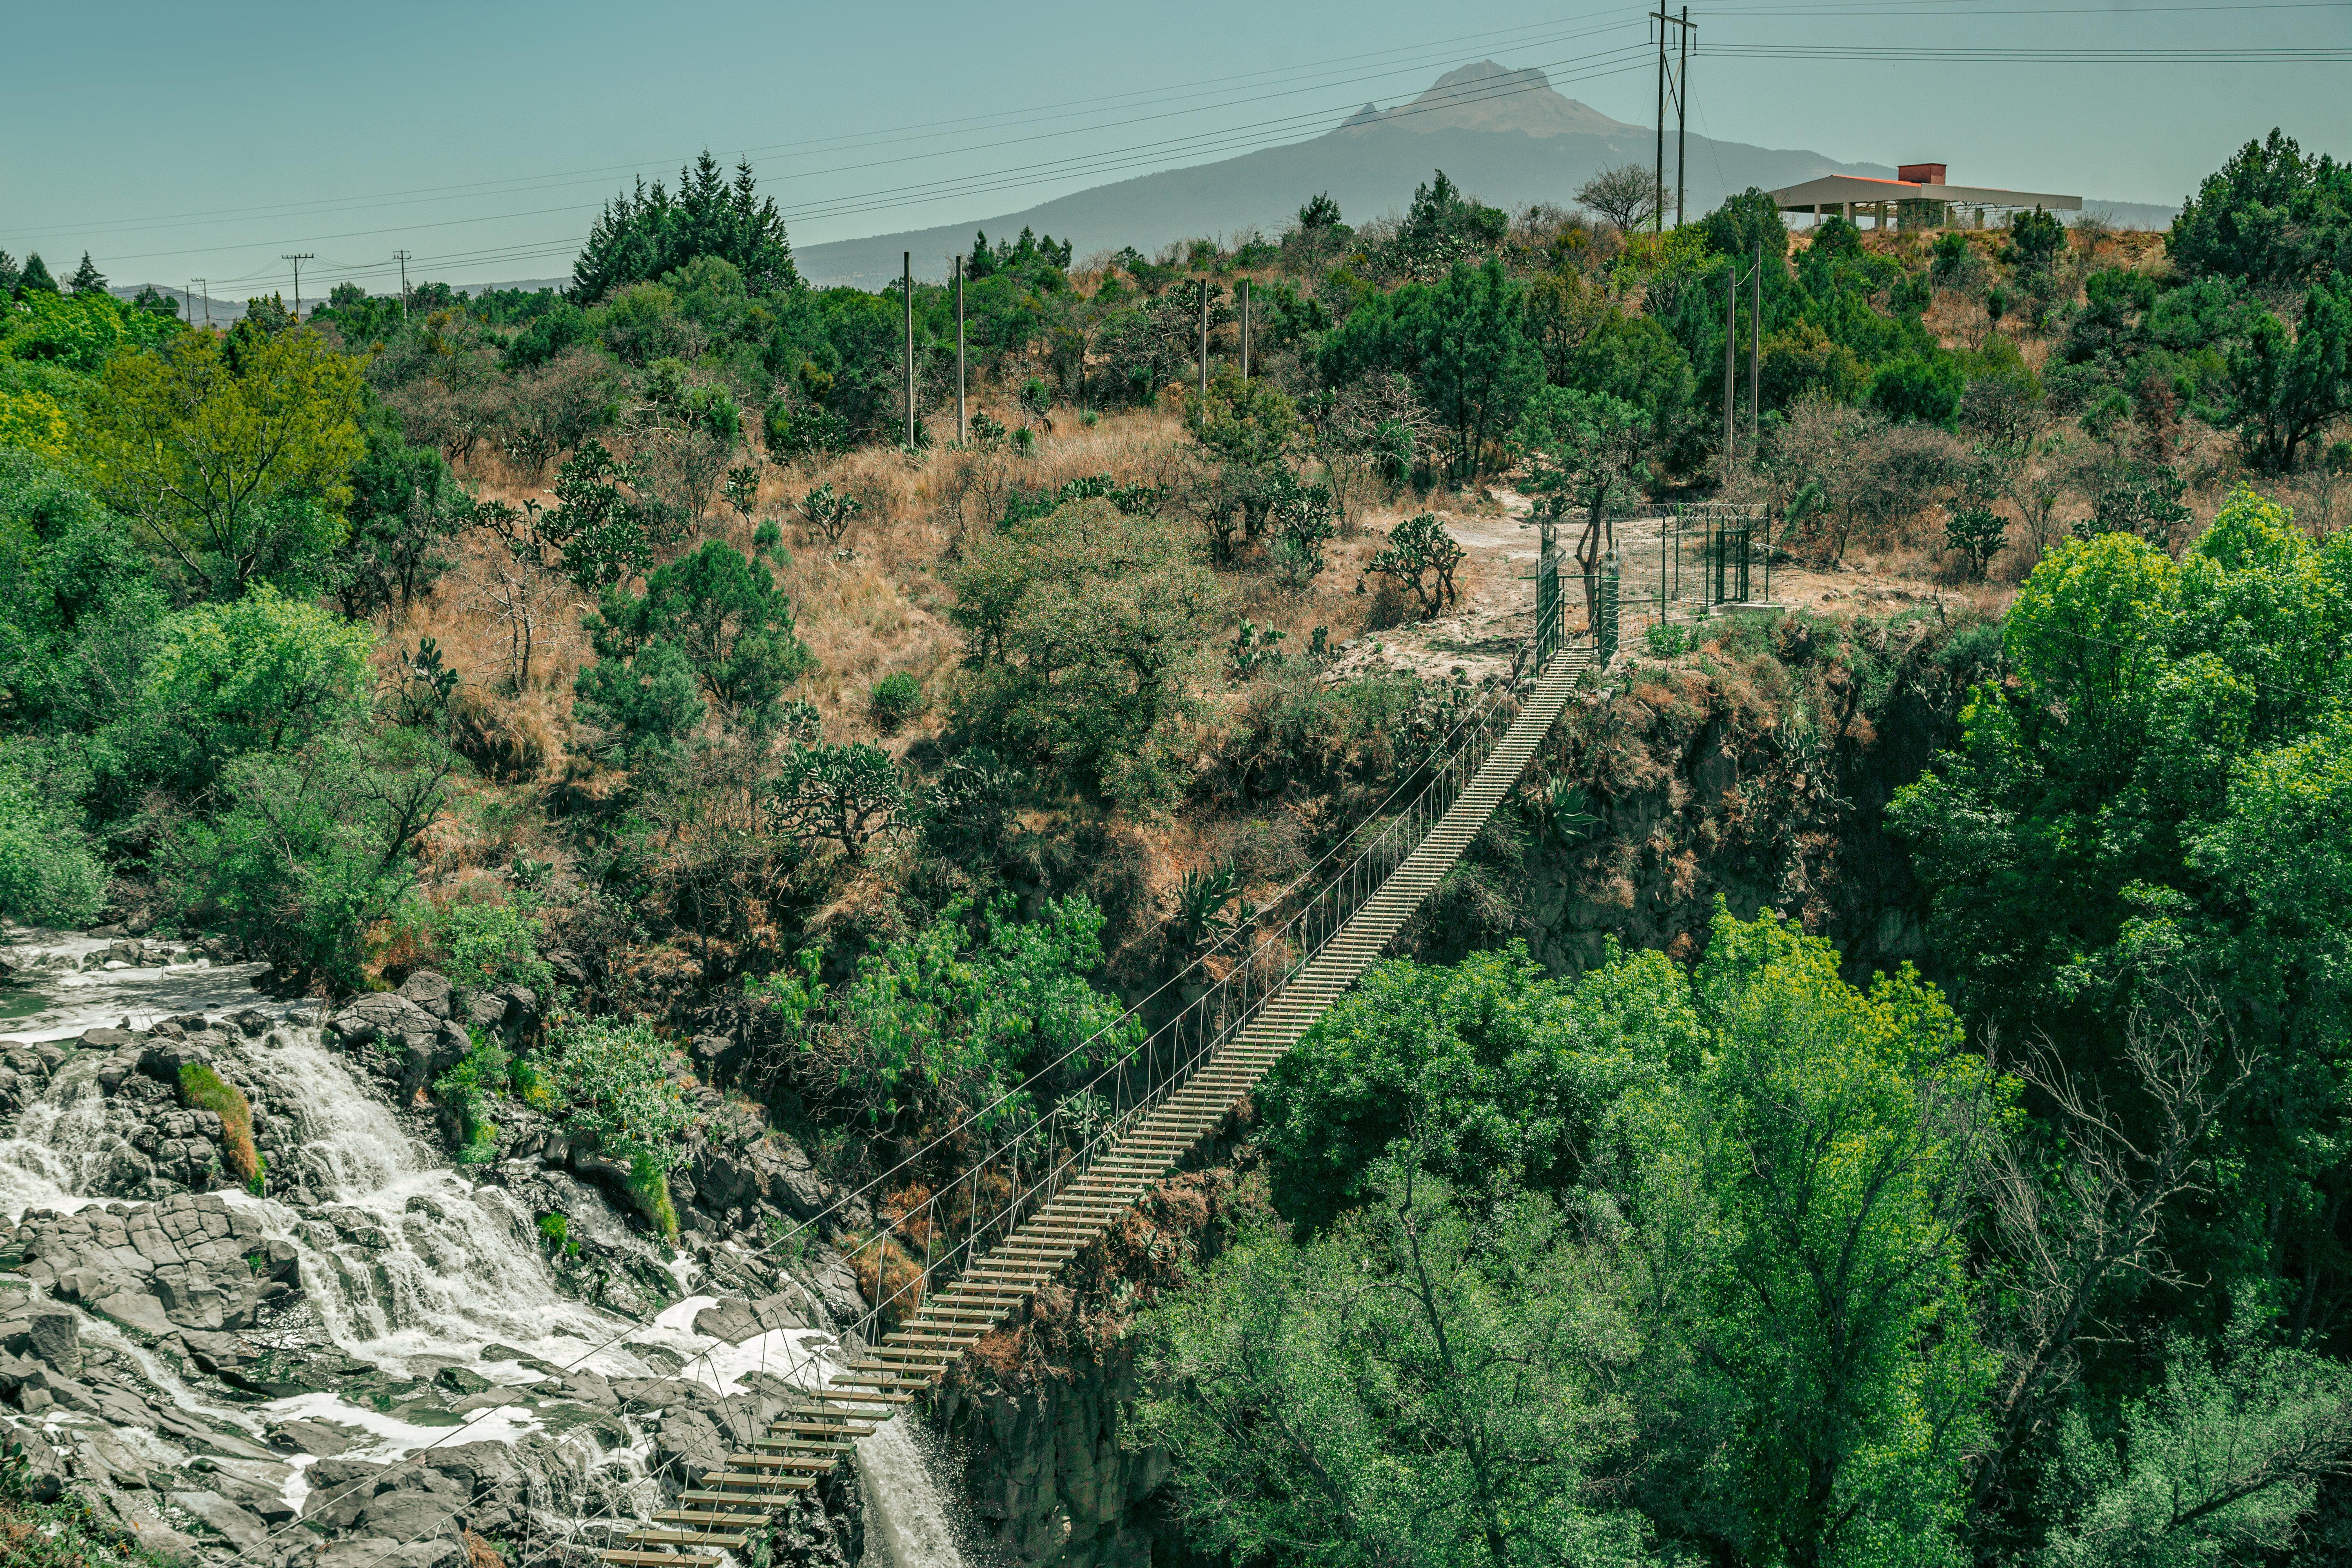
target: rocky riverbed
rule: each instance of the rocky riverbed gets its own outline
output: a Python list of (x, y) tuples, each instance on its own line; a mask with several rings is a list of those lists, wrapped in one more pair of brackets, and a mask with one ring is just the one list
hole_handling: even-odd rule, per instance
[[(21, 1455), (36, 1495), (84, 1497), (100, 1527), (189, 1562), (432, 1568), (558, 1563), (643, 1519), (740, 1446), (824, 1369), (859, 1301), (854, 1276), (821, 1244), (786, 1270), (762, 1256), (763, 1240), (832, 1200), (804, 1155), (745, 1108), (702, 1089), (705, 1121), (674, 1184), (683, 1245), (667, 1246), (611, 1199), (618, 1176), (532, 1111), (502, 1112), (493, 1158), (460, 1170), (445, 1158), (443, 1112), (418, 1092), (467, 1051), (471, 1028), (526, 1037), (537, 1026), (539, 999), (516, 989), (467, 998), (430, 973), (332, 1011), (266, 998), (231, 950), (107, 930), (0, 934), (0, 1437)], [(910, 1449), (876, 1447), (782, 1519), (769, 1545), (773, 1563), (869, 1562), (858, 1474), (880, 1495), (877, 1525), (936, 1509)]]

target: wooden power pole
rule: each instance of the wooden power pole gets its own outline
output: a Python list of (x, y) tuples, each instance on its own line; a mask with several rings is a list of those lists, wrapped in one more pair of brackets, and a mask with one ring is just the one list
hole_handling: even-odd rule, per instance
[[(1654, 232), (1662, 231), (1664, 205), (1664, 163), (1665, 111), (1671, 100), (1677, 121), (1675, 209), (1678, 227), (1685, 219), (1687, 100), (1687, 74), (1692, 25), (1685, 5), (1678, 16), (1667, 13), (1664, 3), (1651, 17), (1658, 24), (1657, 92), (1657, 118), (1654, 177)], [(1667, 29), (1678, 29), (1676, 46), (1669, 49)]]
[(1241, 311), (1241, 346), (1240, 373), (1242, 381), (1246, 384), (1251, 374), (1251, 332), (1252, 321), (1249, 280), (1245, 276), (1239, 281)]
[(1198, 385), (1200, 395), (1204, 400), (1208, 383), (1208, 356), (1209, 301), (1210, 282), (1204, 275), (1200, 283), (1199, 356), (1198, 370)]
[(1749, 431), (1751, 458), (1760, 450), (1760, 360), (1761, 281), (1764, 267), (1764, 242), (1759, 239), (1755, 242), (1753, 284), (1751, 301), (1750, 342), (1748, 386), (1750, 405)]
[(299, 267), (302, 260), (315, 259), (315, 253), (295, 253), (280, 257), (292, 262), (294, 292), (295, 298), (294, 319), (299, 321), (301, 317), (301, 298), (299, 289)]
[(902, 252), (902, 272), (904, 322), (905, 409), (905, 445), (911, 449), (916, 444), (915, 417), (914, 335), (912, 304), (911, 251)]
[(967, 441), (966, 411), (966, 344), (963, 259), (960, 253), (954, 258), (953, 268), (957, 331), (957, 443), (961, 446)]

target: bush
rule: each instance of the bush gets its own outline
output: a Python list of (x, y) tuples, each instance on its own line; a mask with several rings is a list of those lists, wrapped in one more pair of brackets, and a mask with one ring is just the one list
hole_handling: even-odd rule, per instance
[(528, 987), (543, 1000), (552, 984), (552, 973), (538, 951), (545, 930), (529, 896), (519, 896), (505, 903), (458, 903), (443, 910), (435, 923), (448, 978), (463, 991), (486, 991), (506, 984)]
[(920, 684), (912, 674), (901, 671), (887, 676), (875, 684), (870, 692), (870, 707), (876, 721), (887, 732), (894, 732), (926, 709), (928, 700)]
[(683, 1158), (683, 1138), (698, 1120), (671, 1072), (677, 1052), (643, 1021), (572, 1020), (557, 1027), (550, 1049), (532, 1062), (544, 1079), (566, 1133), (629, 1169), (628, 1189), (645, 1214), (665, 1235), (676, 1235), (677, 1218), (667, 1193), (667, 1173)]
[(240, 1090), (219, 1077), (212, 1068), (197, 1062), (184, 1063), (178, 1077), (183, 1103), (189, 1108), (209, 1111), (220, 1118), (224, 1130), (223, 1144), (226, 1164), (245, 1184), (258, 1181), (263, 1170), (253, 1135), (250, 1103)]
[(79, 926), (88, 923), (103, 901), (106, 875), (79, 824), (17, 773), (0, 770), (0, 917), (37, 925)]
[(498, 1129), (484, 1112), (488, 1095), (508, 1087), (510, 1062), (507, 1052), (494, 1037), (477, 1035), (472, 1047), (461, 1061), (434, 1082), (434, 1091), (456, 1110), (460, 1121), (461, 1146), (456, 1157), (459, 1164), (487, 1163), (495, 1156)]

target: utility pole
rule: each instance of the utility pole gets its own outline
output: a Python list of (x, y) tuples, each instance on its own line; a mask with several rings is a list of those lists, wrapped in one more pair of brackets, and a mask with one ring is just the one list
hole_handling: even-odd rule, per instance
[[(1685, 216), (1688, 62), (1692, 27), (1685, 5), (1678, 16), (1668, 14), (1662, 1), (1659, 11), (1650, 16), (1658, 25), (1658, 98), (1654, 179), (1654, 232), (1662, 232), (1664, 204), (1664, 165), (1665, 110), (1671, 99), (1677, 121), (1677, 167), (1675, 207), (1678, 227)], [(1670, 51), (1667, 37), (1669, 27), (1678, 29), (1676, 44)]]
[(1760, 357), (1761, 280), (1764, 266), (1764, 243), (1759, 239), (1755, 242), (1753, 289), (1751, 305), (1749, 371), (1750, 419), (1749, 424), (1751, 456), (1760, 450)]
[(194, 289), (192, 279), (188, 286), (184, 289), (184, 319), (192, 326), (194, 321)]
[(1200, 309), (1198, 384), (1200, 395), (1204, 401), (1208, 384), (1209, 279), (1204, 276), (1200, 282)]
[(910, 450), (916, 444), (915, 419), (916, 416), (911, 265), (911, 251), (902, 252), (902, 273), (904, 320), (905, 385), (906, 397), (905, 444)]
[(315, 259), (315, 253), (295, 253), (280, 257), (292, 262), (295, 301), (294, 318), (298, 322), (301, 318), (301, 299), (299, 286), (299, 265), (302, 260)]
[(1737, 308), (1739, 279), (1736, 259), (1727, 270), (1727, 336), (1724, 364), (1723, 389), (1724, 479), (1727, 484), (1734, 473), (1736, 463), (1736, 397), (1735, 360), (1737, 338)]
[(197, 279), (194, 280), (205, 301), (205, 321), (207, 328), (210, 326), (209, 301), (209, 279)]
[(1241, 351), (1240, 372), (1242, 380), (1245, 384), (1250, 378), (1252, 341), (1251, 336), (1252, 321), (1249, 280), (1245, 276), (1240, 280), (1241, 300)]
[(408, 287), (405, 273), (405, 265), (412, 254), (404, 247), (395, 252), (395, 258), (400, 265), (401, 300), (404, 323), (408, 320), (409, 307)]
[(1685, 5), (1681, 10), (1680, 27), (1681, 63), (1677, 75), (1677, 184), (1676, 198), (1677, 226), (1681, 226), (1685, 220), (1685, 197), (1686, 183), (1686, 127), (1688, 102), (1687, 78), (1691, 27), (1688, 16), (1688, 8)]
[(966, 347), (963, 257), (959, 253), (953, 259), (953, 273), (957, 329), (957, 441), (960, 446), (966, 442)]

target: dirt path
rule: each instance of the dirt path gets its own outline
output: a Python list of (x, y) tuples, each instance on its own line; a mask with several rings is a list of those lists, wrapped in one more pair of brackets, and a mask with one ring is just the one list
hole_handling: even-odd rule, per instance
[[(1456, 579), (1462, 589), (1454, 608), (1435, 620), (1367, 632), (1347, 647), (1326, 674), (1328, 681), (1386, 673), (1413, 673), (1427, 679), (1447, 679), (1458, 673), (1471, 681), (1508, 671), (1513, 655), (1531, 631), (1539, 539), (1528, 497), (1499, 488), (1491, 492), (1503, 507), (1502, 514), (1439, 512), (1448, 532), (1466, 552)], [(1874, 561), (1855, 560), (1825, 570), (1777, 559), (1766, 580), (1759, 546), (1750, 574), (1751, 601), (1757, 607), (1792, 608), (1828, 614), (1882, 616), (1935, 605), (1997, 613), (2011, 591), (1979, 585), (1941, 584)], [(1678, 563), (1670, 550), (1661, 563), (1661, 527), (1656, 518), (1634, 518), (1618, 524), (1622, 637), (1631, 641), (1658, 619), (1659, 582), (1665, 580), (1674, 621), (1696, 619), (1700, 566), (1694, 552)], [(1583, 636), (1587, 616), (1572, 561), (1564, 563), (1569, 636)], [(1572, 548), (1565, 529), (1560, 548)]]

